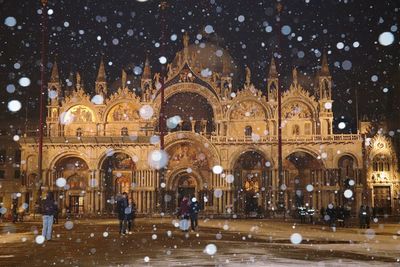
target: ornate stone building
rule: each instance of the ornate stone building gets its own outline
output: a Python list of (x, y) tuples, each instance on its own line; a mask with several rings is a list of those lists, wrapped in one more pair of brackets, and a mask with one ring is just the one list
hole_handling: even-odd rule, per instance
[[(115, 197), (125, 191), (135, 200), (139, 213), (173, 212), (183, 195), (195, 196), (200, 200), (206, 214), (244, 214), (259, 210), (271, 211), (277, 208), (278, 195), (277, 88), (281, 82), (273, 58), (270, 64), (266, 88), (261, 91), (252, 84), (250, 69), (246, 69), (245, 84), (237, 86), (234, 67), (227, 51), (213, 46), (201, 47), (189, 44), (189, 38), (185, 35), (182, 49), (168, 66), (168, 73), (165, 82), (165, 112), (166, 120), (165, 151), (160, 151), (159, 133), (160, 91), (160, 74), (151, 75), (149, 61), (145, 63), (139, 85), (135, 87), (133, 80), (123, 70), (121, 79), (113, 85), (119, 88), (112, 92), (106, 81), (104, 62), (101, 61), (93, 92), (84, 89), (78, 73), (72, 90), (61, 83), (55, 62), (48, 85), (49, 93), (46, 135), (44, 139), (42, 180), (38, 180), (37, 153), (37, 139), (27, 136), (21, 139), (23, 186), (23, 195), (31, 207), (47, 189), (56, 192), (62, 210), (69, 206), (74, 213), (101, 214), (111, 212)], [(302, 88), (294, 68), (292, 83), (282, 94), (282, 116), (284, 187), (285, 206), (289, 212), (301, 204), (311, 206), (318, 210), (332, 202), (338, 205), (349, 205), (355, 213), (361, 204), (378, 204), (398, 211), (399, 178), (396, 168), (395, 154), (390, 151), (390, 140), (378, 135), (365, 146), (362, 134), (337, 134), (333, 133), (332, 82), (326, 55), (317, 76), (315, 88)], [(61, 176), (67, 184), (57, 184)], [(162, 178), (158, 168), (165, 166)]]

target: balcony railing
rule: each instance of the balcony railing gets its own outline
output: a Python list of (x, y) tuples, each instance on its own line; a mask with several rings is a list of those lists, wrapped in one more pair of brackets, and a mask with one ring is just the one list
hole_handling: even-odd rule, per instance
[[(340, 134), (336, 135), (321, 135), (299, 136), (282, 136), (282, 142), (288, 143), (311, 142), (330, 142), (341, 141), (339, 142), (348, 141), (355, 141), (362, 140), (361, 136), (356, 134)], [(275, 134), (270, 136), (263, 136), (255, 137), (245, 136), (241, 137), (219, 136), (211, 136), (211, 141), (215, 143), (263, 143), (278, 142), (278, 138)]]
[[(59, 142), (64, 141), (68, 142), (69, 141), (82, 143), (87, 142), (95, 143), (102, 142), (109, 142), (140, 143), (149, 141), (150, 137), (154, 135), (159, 135), (159, 133), (153, 131), (153, 129), (143, 129), (138, 132), (133, 133), (129, 132), (128, 135), (121, 135), (121, 132), (112, 131), (101, 132), (101, 134), (91, 131), (81, 131), (79, 135), (75, 134), (71, 135), (47, 136), (47, 132), (44, 136), (47, 141), (51, 140)], [(212, 143), (230, 144), (245, 143), (274, 143), (278, 142), (278, 137), (275, 135), (261, 136), (220, 136), (208, 133), (195, 133), (191, 131), (180, 131), (181, 133), (188, 133), (199, 134), (211, 140)], [(318, 135), (296, 136), (282, 136), (282, 142), (287, 143), (298, 143), (331, 142), (362, 141), (362, 137), (357, 134), (335, 134), (331, 135)], [(31, 140), (30, 142), (39, 138), (39, 134), (38, 131), (29, 131), (23, 135), (25, 141)], [(166, 135), (174, 133), (178, 132), (168, 132)]]

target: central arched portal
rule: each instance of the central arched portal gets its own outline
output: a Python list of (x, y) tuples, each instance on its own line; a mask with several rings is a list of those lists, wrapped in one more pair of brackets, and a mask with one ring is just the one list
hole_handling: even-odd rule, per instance
[(169, 213), (173, 213), (177, 212), (181, 202), (184, 197), (191, 199), (195, 197), (202, 206), (204, 203), (204, 199), (202, 187), (203, 185), (202, 179), (198, 173), (193, 171), (189, 168), (185, 168), (177, 171), (168, 178), (169, 182), (168, 189), (164, 197), (164, 200), (166, 204), (166, 209)]
[(106, 156), (101, 166), (102, 181), (105, 189), (105, 200), (106, 198), (105, 208), (108, 213), (112, 213), (117, 196), (125, 192), (131, 195), (132, 192), (133, 176), (136, 167), (135, 163), (129, 155), (121, 152), (110, 151)]
[(283, 167), (285, 174), (285, 183), (287, 187), (286, 192), (286, 207), (294, 212), (299, 207), (303, 207), (305, 206), (314, 208), (318, 207), (317, 203), (318, 199), (313, 199), (314, 186), (319, 186), (315, 183), (314, 178), (318, 172), (322, 172), (324, 168), (322, 161), (317, 159), (317, 158), (306, 152), (300, 151), (296, 151), (286, 157), (283, 163)]
[(237, 213), (243, 213), (249, 216), (261, 215), (266, 209), (270, 202), (271, 195), (269, 190), (271, 183), (270, 184), (272, 174), (270, 170), (271, 164), (265, 157), (264, 155), (256, 151), (249, 151), (242, 153), (236, 161), (234, 166), (235, 186), (235, 197), (236, 201), (234, 206)]
[(60, 211), (69, 210), (73, 214), (82, 214), (88, 211), (89, 207), (89, 197), (86, 191), (90, 184), (88, 184), (89, 178), (89, 168), (86, 162), (81, 158), (74, 156), (67, 157), (63, 157), (56, 162), (54, 168), (55, 174), (55, 178), (54, 182), (56, 183), (57, 179), (61, 177), (66, 180), (65, 186), (61, 188), (57, 186), (55, 191), (55, 195), (57, 198)]

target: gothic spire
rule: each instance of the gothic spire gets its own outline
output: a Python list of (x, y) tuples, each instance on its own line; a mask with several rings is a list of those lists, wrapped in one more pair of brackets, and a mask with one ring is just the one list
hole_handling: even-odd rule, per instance
[(56, 60), (55, 60), (53, 65), (50, 79), (50, 82), (54, 83), (58, 83), (59, 81), (59, 75), (58, 68)]
[(82, 84), (81, 77), (78, 71), (76, 74), (76, 88), (79, 89), (81, 88)]
[(183, 37), (183, 41), (184, 49), (183, 48), (184, 56), (184, 60), (189, 60), (189, 36), (187, 32), (186, 31)]
[(151, 72), (150, 65), (147, 55), (146, 58), (143, 72), (142, 79), (151, 79)]
[(329, 68), (326, 54), (325, 52), (323, 53), (322, 62), (320, 74), (322, 76), (330, 76)]
[(122, 69), (121, 84), (121, 88), (125, 88), (127, 80), (127, 74), (124, 69)]
[(293, 79), (293, 83), (296, 84), (298, 83), (298, 75), (297, 68), (295, 67), (292, 72)]
[(104, 62), (103, 57), (102, 55), (97, 77), (96, 82), (106, 82), (106, 76)]
[(276, 78), (278, 77), (278, 73), (277, 71), (275, 62), (274, 57), (272, 57), (269, 71), (269, 75), (267, 75), (271, 78)]

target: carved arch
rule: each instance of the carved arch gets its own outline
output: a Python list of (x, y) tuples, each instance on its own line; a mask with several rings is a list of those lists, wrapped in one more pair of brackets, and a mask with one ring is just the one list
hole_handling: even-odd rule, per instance
[[(214, 119), (217, 120), (222, 120), (222, 109), (220, 101), (218, 97), (208, 89), (200, 84), (195, 83), (191, 83), (179, 83), (173, 84), (165, 89), (165, 100), (166, 100), (176, 94), (188, 92), (198, 94), (205, 98), (213, 109)], [(159, 93), (153, 101), (154, 116), (158, 118), (160, 109), (161, 97)]]

